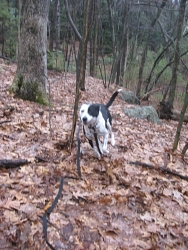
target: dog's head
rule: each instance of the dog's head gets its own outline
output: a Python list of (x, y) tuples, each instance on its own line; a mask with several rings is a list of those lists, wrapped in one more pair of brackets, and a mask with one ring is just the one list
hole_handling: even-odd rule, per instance
[(99, 114), (100, 106), (97, 104), (82, 104), (81, 108), (80, 109), (80, 118), (82, 121), (84, 125), (94, 125), (96, 122), (97, 118)]

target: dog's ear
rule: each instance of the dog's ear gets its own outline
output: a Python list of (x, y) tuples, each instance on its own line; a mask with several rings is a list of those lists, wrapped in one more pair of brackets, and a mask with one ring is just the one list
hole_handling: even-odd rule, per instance
[(88, 110), (88, 114), (94, 117), (97, 117), (99, 114), (100, 106), (97, 104), (93, 104), (89, 106)]

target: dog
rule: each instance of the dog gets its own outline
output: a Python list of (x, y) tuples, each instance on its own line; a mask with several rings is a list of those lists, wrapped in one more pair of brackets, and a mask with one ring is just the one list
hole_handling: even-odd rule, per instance
[[(123, 89), (119, 89), (112, 95), (109, 101), (106, 105), (102, 104), (82, 104), (81, 108), (80, 109), (80, 118), (82, 122), (83, 126), (84, 136), (88, 139), (89, 143), (93, 149), (99, 160), (103, 154), (104, 153), (109, 153), (107, 146), (109, 134), (108, 130), (110, 131), (111, 135), (111, 145), (114, 146), (115, 144), (114, 134), (112, 130), (112, 118), (110, 113), (108, 109), (112, 104), (114, 101), (116, 97), (122, 90)], [(103, 147), (100, 138), (100, 137), (103, 137)]]

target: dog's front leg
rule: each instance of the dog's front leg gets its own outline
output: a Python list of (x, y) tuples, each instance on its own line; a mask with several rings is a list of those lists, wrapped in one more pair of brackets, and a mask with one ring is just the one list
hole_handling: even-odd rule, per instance
[[(99, 139), (97, 138), (98, 141), (98, 147), (97, 147), (97, 145), (93, 148), (99, 160), (101, 159), (101, 154), (103, 154), (103, 148), (102, 148), (102, 145)], [(98, 148), (99, 147), (99, 149)], [(100, 151), (99, 151), (100, 150)]]

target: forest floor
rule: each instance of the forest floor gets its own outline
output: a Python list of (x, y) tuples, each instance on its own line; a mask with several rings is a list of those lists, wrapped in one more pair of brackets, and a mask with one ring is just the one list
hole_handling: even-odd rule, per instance
[[(129, 105), (117, 98), (110, 109), (113, 119), (113, 128), (115, 135), (116, 144), (113, 148), (109, 143), (110, 153), (99, 161), (94, 155), (82, 132), (80, 133), (82, 154), (80, 164), (83, 177), (79, 178), (76, 165), (77, 145), (76, 136), (71, 151), (66, 145), (72, 126), (73, 106), (75, 95), (75, 75), (70, 74), (64, 75), (60, 73), (50, 71), (48, 74), (51, 87), (51, 113), (48, 107), (15, 98), (8, 90), (12, 82), (16, 68), (15, 64), (6, 65), (1, 61), (0, 66), (0, 160), (28, 159), (29, 163), (16, 168), (0, 168), (0, 249), (43, 249), (49, 249), (44, 239), (42, 218), (45, 212), (51, 205), (58, 192), (61, 178), (64, 177), (64, 183), (61, 197), (48, 219), (48, 241), (57, 249), (119, 250), (162, 249), (188, 249), (188, 181), (174, 175), (160, 171), (161, 166), (183, 176), (188, 176), (188, 152), (183, 160), (180, 154), (188, 138), (188, 124), (183, 124), (178, 150), (175, 154), (171, 153), (172, 146), (178, 122), (162, 120), (162, 125), (153, 124), (145, 120), (134, 119), (124, 115), (123, 108)], [(114, 90), (109, 91), (103, 87), (102, 80), (86, 77), (86, 91), (81, 93), (80, 103), (89, 102), (106, 103)], [(154, 170), (146, 167), (142, 164), (130, 164), (137, 161), (154, 166)], [(51, 132), (49, 124), (49, 116), (51, 121)]]

